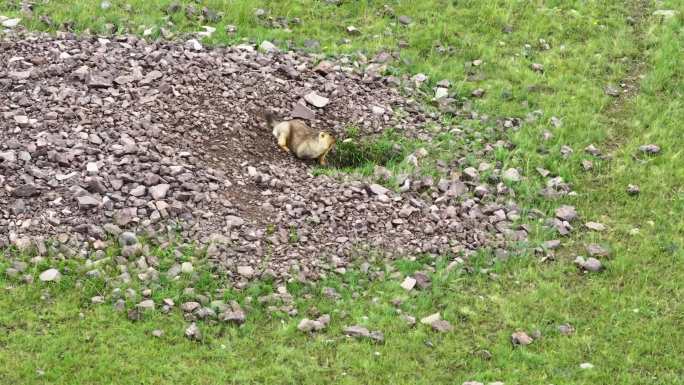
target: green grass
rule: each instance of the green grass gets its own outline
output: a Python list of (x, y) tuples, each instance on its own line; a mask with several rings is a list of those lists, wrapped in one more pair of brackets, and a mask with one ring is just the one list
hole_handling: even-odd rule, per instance
[[(374, 280), (355, 269), (312, 286), (292, 283), (287, 286), (296, 297), (297, 317), (269, 313), (256, 299), (274, 289), (265, 281), (244, 290), (216, 292), (227, 284), (207, 271), (196, 257), (198, 275), (183, 282), (162, 282), (153, 289), (155, 299), (169, 297), (183, 301), (182, 284), (191, 284), (215, 298), (235, 299), (249, 309), (247, 323), (240, 328), (198, 323), (205, 334), (203, 343), (192, 343), (181, 335), (187, 325), (177, 311), (168, 316), (150, 312), (141, 322), (131, 322), (107, 305), (90, 306), (89, 297), (112, 290), (109, 281), (88, 281), (75, 264), (60, 285), (22, 284), (0, 273), (0, 363), (0, 383), (53, 384), (94, 383), (110, 384), (319, 383), (461, 383), (468, 380), (503, 381), (509, 384), (683, 384), (684, 270), (684, 160), (682, 131), (684, 90), (684, 8), (679, 1), (536, 1), (389, 1), (397, 15), (411, 15), (414, 24), (401, 27), (393, 17), (382, 15), (384, 1), (345, 1), (338, 7), (320, 1), (235, 1), (207, 1), (208, 5), (226, 13), (210, 43), (269, 39), (281, 45), (303, 46), (306, 39), (320, 40), (320, 50), (325, 54), (360, 53), (370, 57), (379, 50), (396, 50), (400, 39), (409, 43), (389, 70), (399, 73), (425, 72), (432, 83), (445, 77), (453, 83), (452, 91), (464, 103), (491, 117), (487, 122), (452, 119), (469, 137), (445, 137), (425, 144), (392, 135), (365, 142), (361, 137), (339, 151), (339, 159), (330, 159), (346, 171), (370, 175), (378, 163), (398, 172), (410, 170), (403, 159), (421, 145), (430, 153), (422, 172), (430, 173), (430, 162), (460, 155), (468, 145), (478, 152), (478, 138), (496, 132), (496, 117), (525, 117), (538, 109), (537, 119), (507, 133), (514, 150), (497, 149), (488, 160), (522, 168), (527, 179), (516, 187), (518, 204), (548, 212), (562, 204), (576, 204), (582, 220), (603, 222), (609, 229), (602, 233), (576, 232), (556, 255), (556, 262), (543, 263), (529, 252), (500, 263), (484, 253), (470, 269), (445, 270), (446, 262), (417, 256), (416, 261), (374, 262), (387, 278)], [(161, 10), (170, 2), (129, 1), (135, 11), (128, 14), (117, 0), (108, 11), (99, 10), (99, 1), (53, 1), (35, 4), (36, 21), (26, 21), (30, 28), (43, 29), (36, 16), (48, 14), (55, 23), (72, 22), (76, 31), (102, 31), (108, 21), (134, 33), (165, 23)], [(590, 242), (606, 244), (613, 250), (603, 273), (581, 275), (570, 262)], [(402, 311), (420, 318), (439, 310), (456, 328), (452, 334), (435, 334), (422, 325), (407, 327), (389, 302), (403, 297)], [(545, 182), (534, 168), (543, 167), (564, 178), (578, 194), (555, 202), (543, 199), (537, 194)], [(427, 266), (435, 267), (432, 289), (408, 295), (399, 287), (403, 275)], [(297, 332), (296, 324), (313, 307), (333, 317), (329, 329), (312, 338)], [(341, 338), (342, 327), (358, 323), (385, 332), (385, 345)], [(271, 16), (299, 17), (303, 23), (290, 26), (291, 32), (269, 28), (252, 14), (259, 7), (270, 10)], [(639, 92), (616, 101), (603, 93), (603, 87), (633, 77)], [(524, 348), (512, 349), (508, 337), (517, 329), (542, 331), (543, 338)], [(180, 12), (171, 16), (173, 32), (198, 31), (202, 22), (189, 20)], [(662, 147), (662, 153), (651, 158), (638, 154), (638, 145), (654, 142)], [(678, 9), (679, 15), (665, 23), (649, 15), (656, 9)], [(0, 14), (18, 15), (17, 0), (0, 2)], [(320, 294), (324, 286), (334, 287), (343, 297), (337, 304)], [(592, 142), (611, 159), (599, 160), (583, 152)], [(562, 337), (556, 330), (561, 323), (573, 324), (576, 334)], [(628, 183), (640, 185), (642, 193), (634, 198), (624, 192)], [(536, 225), (534, 243), (554, 236)], [(345, 27), (353, 24), (363, 32), (359, 37), (346, 36)], [(485, 97), (473, 100), (469, 95), (474, 88), (486, 89)], [(585, 158), (594, 161), (594, 170), (585, 173), (580, 165)], [(575, 150), (567, 160), (559, 155), (563, 144)], [(172, 253), (160, 250), (161, 265), (168, 266)], [(235, 36), (223, 32), (225, 23), (238, 26)], [(161, 340), (148, 335), (158, 327), (167, 333)], [(544, 64), (543, 74), (530, 70), (531, 63)], [(551, 117), (561, 118), (562, 127), (552, 127)], [(592, 370), (580, 370), (583, 361), (596, 365)], [(547, 41), (551, 49), (540, 50), (539, 38)], [(548, 142), (541, 138), (545, 129), (554, 135)], [(396, 157), (384, 155), (398, 143)], [(491, 359), (482, 359), (481, 350), (490, 351)], [(7, 268), (8, 260), (0, 258), (0, 270)], [(484, 60), (480, 67), (471, 66), (474, 59)]]

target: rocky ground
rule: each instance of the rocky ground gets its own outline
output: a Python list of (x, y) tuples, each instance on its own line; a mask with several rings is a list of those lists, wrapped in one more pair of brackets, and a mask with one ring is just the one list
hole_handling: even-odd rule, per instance
[[(55, 37), (36, 35), (7, 37), (0, 42), (0, 112), (0, 246), (37, 247), (38, 253), (62, 253), (66, 258), (91, 247), (102, 248), (107, 237), (129, 229), (166, 243), (170, 234), (207, 245), (207, 257), (230, 275), (242, 281), (264, 275), (286, 278), (295, 275), (312, 280), (329, 271), (344, 271), (356, 249), (371, 248), (399, 256), (414, 253), (467, 253), (482, 247), (503, 248), (507, 241), (527, 238), (526, 228), (513, 225), (520, 215), (511, 192), (501, 180), (519, 181), (519, 172), (484, 163), (478, 168), (466, 168), (462, 159), (443, 166), (443, 178), (404, 177), (400, 193), (366, 181), (311, 175), (311, 166), (283, 154), (255, 112), (269, 107), (283, 117), (300, 117), (316, 128), (328, 129), (344, 140), (346, 127), (354, 125), (367, 137), (393, 127), (406, 136), (430, 140), (426, 126), (441, 124), (410, 97), (421, 77), (399, 79), (380, 75), (392, 56), (385, 53), (367, 61), (344, 58), (330, 62), (298, 52), (280, 52), (270, 45), (207, 49), (194, 39), (181, 44), (166, 42), (150, 43), (136, 37), (80, 38), (61, 33)], [(480, 173), (491, 168), (492, 177), (480, 179)], [(129, 254), (145, 253), (136, 249)]]

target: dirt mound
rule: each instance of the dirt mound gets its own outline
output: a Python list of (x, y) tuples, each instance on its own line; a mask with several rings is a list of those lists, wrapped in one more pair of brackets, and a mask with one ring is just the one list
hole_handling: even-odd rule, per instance
[[(39, 37), (1, 41), (0, 61), (7, 64), (0, 71), (0, 235), (0, 241), (25, 248), (32, 244), (45, 251), (43, 239), (55, 239), (66, 245), (79, 246), (131, 227), (155, 237), (180, 230), (182, 237), (209, 245), (207, 256), (230, 274), (237, 274), (238, 266), (251, 266), (249, 277), (266, 273), (282, 278), (294, 273), (314, 278), (328, 269), (341, 269), (348, 263), (351, 250), (366, 245), (394, 252), (456, 252), (525, 237), (525, 231), (509, 229), (517, 210), (514, 204), (484, 203), (470, 193), (480, 182), (452, 180), (437, 183), (414, 181), (410, 189), (400, 195), (361, 181), (342, 182), (324, 176), (312, 177), (309, 166), (282, 153), (255, 112), (269, 107), (281, 116), (305, 118), (313, 127), (330, 130), (343, 139), (346, 127), (355, 126), (368, 136), (391, 127), (408, 136), (426, 136), (421, 127), (431, 119), (413, 101), (402, 96), (379, 74), (381, 63), (373, 63), (361, 70), (346, 60), (318, 65), (313, 57), (291, 52), (262, 54), (249, 45), (208, 50), (195, 44), (149, 43), (131, 36), (109, 40)], [(508, 192), (499, 186), (501, 198)]]

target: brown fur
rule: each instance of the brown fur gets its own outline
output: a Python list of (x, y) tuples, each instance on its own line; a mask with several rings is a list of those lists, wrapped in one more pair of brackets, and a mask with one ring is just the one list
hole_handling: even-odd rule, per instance
[(294, 154), (297, 158), (304, 159), (317, 159), (321, 165), (327, 165), (326, 156), (333, 147), (336, 141), (332, 135), (323, 131), (316, 131), (309, 127), (302, 120), (277, 121), (274, 116), (270, 111), (265, 111), (263, 115), (269, 127), (278, 141), (278, 145), (286, 152)]

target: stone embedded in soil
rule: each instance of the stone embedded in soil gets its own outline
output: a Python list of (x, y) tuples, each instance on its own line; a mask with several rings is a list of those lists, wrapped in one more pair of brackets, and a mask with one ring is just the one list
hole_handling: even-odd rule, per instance
[(593, 169), (593, 162), (590, 160), (582, 160), (581, 162), (582, 166), (585, 171), (589, 171)]
[(542, 64), (538, 63), (534, 63), (532, 64), (531, 65), (531, 69), (536, 72), (542, 72), (544, 71), (544, 67)]
[(481, 88), (477, 88), (471, 92), (471, 96), (478, 98), (480, 98), (484, 96), (486, 92), (486, 90)]
[(533, 340), (527, 333), (520, 331), (516, 332), (511, 335), (511, 341), (513, 345), (517, 345), (524, 346), (531, 344)]
[(246, 315), (244, 311), (239, 309), (234, 310), (228, 310), (222, 313), (218, 317), (220, 321), (241, 325), (246, 321)]
[(607, 257), (609, 256), (609, 252), (607, 249), (600, 245), (596, 244), (590, 244), (586, 246), (587, 253), (592, 257)]
[(255, 273), (254, 269), (250, 266), (237, 266), (237, 271), (239, 275), (249, 279), (253, 277)]
[(145, 300), (137, 304), (137, 307), (142, 310), (152, 310), (155, 308), (155, 304), (153, 300)]
[(188, 339), (196, 341), (198, 341), (202, 339), (202, 335), (200, 330), (198, 326), (197, 326), (195, 322), (193, 322), (187, 327), (185, 331), (185, 335)]
[(594, 222), (590, 221), (585, 223), (585, 226), (587, 229), (595, 231), (600, 232), (604, 231), (606, 229), (605, 225), (601, 224), (602, 223)]
[(402, 283), (401, 286), (404, 290), (409, 291), (410, 291), (415, 287), (417, 280), (411, 277), (406, 277)]
[(159, 184), (149, 188), (148, 191), (153, 199), (158, 200), (160, 200), (166, 198), (168, 192), (171, 186), (168, 184)]
[(304, 96), (305, 101), (313, 106), (318, 108), (322, 108), (328, 105), (330, 101), (328, 98), (319, 95), (315, 92), (310, 92)]
[(634, 196), (634, 195), (638, 195), (640, 192), (640, 188), (638, 185), (630, 184), (629, 183), (626, 190), (628, 194)]
[(6, 19), (2, 21), (2, 26), (6, 28), (14, 28), (19, 25), (19, 24), (21, 21), (21, 19), (17, 18), (9, 18), (11, 19)]
[(54, 268), (43, 271), (39, 276), (40, 281), (44, 282), (48, 282), (59, 281), (61, 278), (61, 273), (56, 269), (55, 270)]
[(448, 321), (442, 320), (437, 320), (433, 322), (432, 321), (431, 326), (433, 330), (441, 333), (445, 333), (453, 331), (453, 327)]
[(360, 35), (361, 33), (361, 31), (357, 28), (355, 26), (349, 25), (351, 26), (347, 26), (346, 29), (347, 33), (351, 35)]
[(303, 318), (299, 323), (297, 327), (299, 331), (306, 332), (319, 331), (324, 329), (325, 325), (320, 322), (316, 320), (311, 320), (307, 318)]
[(559, 240), (548, 240), (550, 241), (545, 241), (542, 246), (546, 249), (551, 250), (556, 249), (561, 246), (561, 241)]
[(135, 233), (126, 231), (127, 232), (122, 232), (118, 237), (118, 242), (120, 247), (135, 245), (139, 243), (138, 239)]
[(573, 206), (564, 205), (556, 209), (555, 214), (556, 217), (564, 221), (570, 222), (577, 218), (577, 213), (575, 207)]
[(574, 327), (572, 325), (568, 324), (562, 324), (558, 326), (558, 330), (560, 334), (565, 335), (570, 335), (574, 333), (575, 331)]
[(370, 333), (368, 329), (364, 327), (356, 325), (354, 326), (345, 327), (343, 331), (345, 335), (356, 338), (369, 337), (370, 337)]
[(404, 15), (400, 15), (397, 20), (403, 25), (408, 25), (412, 23), (412, 18), (408, 16)]
[(315, 112), (306, 106), (300, 103), (295, 103), (294, 107), (290, 113), (290, 115), (294, 118), (298, 118), (307, 120), (311, 120), (315, 118)]
[(601, 262), (596, 258), (590, 257), (586, 259), (584, 257), (578, 256), (574, 262), (578, 267), (584, 270), (592, 272), (598, 272), (603, 270), (603, 266)]
[(270, 53), (271, 52), (277, 52), (278, 50), (277, 46), (270, 42), (271, 41), (264, 40), (259, 46), (259, 47), (262, 51)]
[(648, 154), (653, 155), (660, 153), (661, 149), (659, 145), (653, 144), (645, 144), (647, 145), (642, 145), (638, 148), (640, 152)]
[(190, 274), (194, 272), (194, 268), (191, 262), (183, 262), (181, 265), (181, 273), (186, 274)]
[(502, 177), (504, 181), (509, 182), (518, 182), (522, 179), (517, 169), (513, 168), (509, 168), (503, 173)]
[(163, 331), (159, 329), (156, 329), (151, 332), (152, 336), (157, 337), (155, 338), (160, 338), (164, 336), (164, 332)]
[(431, 287), (431, 279), (426, 273), (419, 271), (414, 273), (413, 277), (416, 282), (416, 286), (422, 290), (423, 290), (427, 289)]
[(435, 313), (421, 319), (420, 322), (423, 324), (427, 325), (431, 325), (432, 323), (441, 319), (440, 313)]
[(614, 97), (619, 97), (621, 93), (620, 89), (617, 87), (613, 85), (607, 85), (606, 87), (605, 85), (604, 91), (606, 95)]

